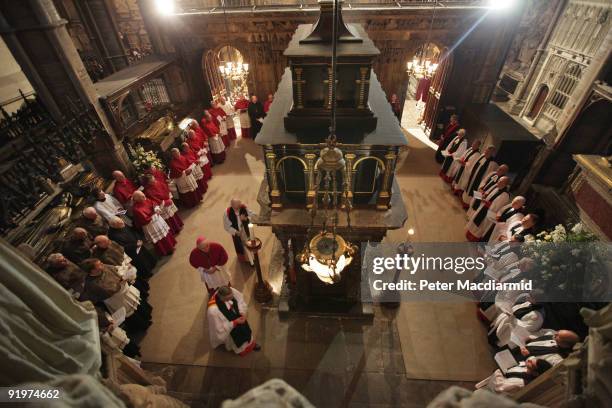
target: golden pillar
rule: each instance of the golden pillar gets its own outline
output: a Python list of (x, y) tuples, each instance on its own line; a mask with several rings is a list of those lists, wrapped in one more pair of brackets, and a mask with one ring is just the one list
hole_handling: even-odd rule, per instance
[(316, 192), (315, 179), (315, 168), (316, 160), (317, 156), (312, 153), (307, 153), (305, 156), (307, 166), (306, 170), (308, 179), (307, 196), (307, 208), (311, 208), (314, 204)]
[(296, 108), (301, 109), (303, 108), (303, 85), (307, 82), (302, 79), (303, 68), (296, 67), (294, 68), (295, 78), (293, 81), (294, 85), (295, 83), (296, 99), (295, 97)]
[(369, 71), (369, 67), (360, 67), (360, 79), (355, 81), (359, 87), (358, 104), (357, 109), (365, 109), (367, 101), (367, 91), (368, 91), (367, 87), (370, 81), (367, 77)]
[(345, 195), (346, 199), (352, 202), (353, 196), (352, 184), (353, 180), (353, 174), (354, 172), (353, 167), (356, 155), (352, 153), (348, 153), (344, 156), (346, 164), (346, 176)]
[(385, 156), (385, 169), (382, 186), (377, 199), (377, 210), (387, 210), (389, 207), (391, 195), (391, 190), (393, 177), (394, 163), (397, 157), (395, 153), (391, 148)]
[(279, 188), (278, 184), (278, 180), (276, 168), (276, 154), (272, 152), (268, 152), (265, 156), (266, 158), (268, 174), (268, 179), (270, 191), (271, 205), (272, 209), (278, 210), (282, 208), (281, 197)]

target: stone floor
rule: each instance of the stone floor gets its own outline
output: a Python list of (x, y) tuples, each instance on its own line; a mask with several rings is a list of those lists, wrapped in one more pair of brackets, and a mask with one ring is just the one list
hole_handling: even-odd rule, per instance
[[(422, 311), (403, 305), (400, 309), (392, 310), (376, 307), (374, 322), (369, 324), (354, 320), (311, 318), (293, 318), (280, 321), (275, 307), (263, 307), (250, 299), (255, 278), (252, 269), (236, 263), (229, 235), (222, 229), (221, 216), (231, 197), (239, 197), (253, 208), (264, 168), (261, 149), (250, 140), (239, 140), (229, 153), (227, 162), (213, 169), (214, 176), (203, 204), (196, 209), (182, 213), (186, 222), (175, 254), (164, 260), (150, 282), (151, 290), (149, 301), (153, 306), (153, 323), (141, 345), (143, 366), (166, 379), (171, 393), (194, 406), (218, 407), (224, 399), (235, 398), (248, 389), (272, 378), (281, 378), (293, 386), (318, 407), (354, 406), (389, 406), (423, 407), (442, 390), (455, 383), (470, 389), (479, 378), (451, 370), (446, 375), (425, 377), (410, 372), (417, 363), (422, 366), (431, 361), (444, 367), (458, 367), (465, 349), (473, 355), (489, 356), (484, 335), (476, 330), (464, 334), (467, 347), (455, 347), (453, 343), (439, 354), (431, 347), (432, 339), (442, 341), (451, 335), (442, 323), (425, 328), (415, 326), (415, 313), (422, 315)], [(188, 265), (187, 259), (197, 236), (202, 234), (221, 242), (231, 254), (229, 265), (233, 285), (243, 292), (249, 304), (248, 319), (263, 349), (242, 359), (221, 349), (212, 350), (209, 344), (205, 314), (206, 296), (196, 271)], [(396, 242), (406, 239), (408, 229), (414, 229), (411, 239), (427, 242), (462, 240), (465, 215), (436, 174), (432, 149), (410, 136), (410, 146), (402, 153), (396, 174), (409, 214), (405, 227), (390, 233), (387, 238)], [(276, 240), (267, 228), (257, 228), (256, 234), (263, 240), (262, 266), (266, 274)], [(464, 313), (444, 316), (473, 325), (475, 318), (468, 306)], [(280, 288), (280, 276), (267, 276), (277, 294)], [(486, 372), (489, 366), (485, 360), (480, 371)], [(441, 378), (449, 381), (435, 381), (431, 379)], [(441, 313), (433, 307), (431, 313)], [(446, 361), (437, 354), (448, 356)]]

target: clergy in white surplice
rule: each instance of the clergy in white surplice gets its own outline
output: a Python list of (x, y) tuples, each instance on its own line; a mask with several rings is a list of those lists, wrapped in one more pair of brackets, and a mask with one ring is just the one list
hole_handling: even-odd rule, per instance
[(450, 179), (449, 183), (450, 183), (452, 189), (456, 179), (458, 180), (460, 178), (461, 174), (467, 163), (472, 157), (477, 158), (480, 154), (479, 150), (482, 142), (478, 139), (473, 141), (470, 147), (465, 150), (461, 155), (454, 155), (453, 162), (450, 167), (446, 174)]
[(539, 220), (539, 216), (535, 214), (531, 213), (523, 217), (512, 222), (508, 222), (506, 227), (497, 240), (502, 241), (507, 241), (511, 239), (515, 239), (519, 238), (523, 240), (528, 236), (534, 236), (534, 228)]
[(530, 359), (527, 361), (523, 361), (518, 365), (510, 368), (504, 373), (501, 369), (497, 369), (492, 375), (475, 385), (476, 389), (486, 388), (490, 391), (497, 393), (512, 393), (518, 391), (534, 379), (552, 367), (548, 362), (538, 359)]
[(504, 176), (498, 180), (495, 187), (483, 195), (481, 203), (468, 222), (466, 228), (466, 237), (469, 241), (476, 242), (481, 241), (488, 230), (494, 222), (498, 211), (504, 206), (510, 202), (510, 198), (508, 190), (509, 178)]
[(494, 160), (496, 149), (494, 146), (489, 146), (484, 152), (482, 156), (475, 163), (463, 188), (462, 187), (463, 192), (462, 196), (463, 206), (466, 210), (469, 206), (469, 203), (474, 193), (479, 187), (481, 182), (484, 177), (497, 169), (498, 165)]
[(469, 157), (466, 156), (465, 161), (455, 176), (451, 186), (454, 194), (462, 197), (463, 192), (467, 188), (470, 177), (475, 166), (483, 160), (484, 154), (478, 150), (477, 153), (469, 155)]
[(536, 303), (531, 296), (516, 302), (509, 310), (502, 310), (491, 324), (489, 332), (489, 340), (492, 345), (499, 347), (509, 346), (511, 348), (523, 346), (527, 340), (541, 329), (544, 321), (544, 311), (543, 304)]
[(232, 351), (240, 356), (244, 356), (251, 352), (260, 350), (260, 346), (255, 341), (250, 327), (246, 319), (247, 309), (247, 305), (242, 294), (236, 289), (226, 286), (220, 286), (211, 297), (208, 303), (207, 315), (209, 332), (211, 346), (215, 348), (223, 344), (228, 351)]
[(535, 358), (541, 359), (546, 361), (553, 365), (560, 363), (566, 357), (567, 357), (574, 347), (574, 345), (580, 341), (580, 337), (574, 332), (570, 330), (560, 330), (556, 331), (548, 329), (542, 329), (540, 332), (533, 335), (525, 342), (525, 345), (513, 351), (513, 354), (517, 360), (527, 360)]
[(496, 170), (486, 175), (481, 182), (477, 190), (478, 194), (474, 194), (469, 204), (469, 207), (467, 213), (469, 219), (480, 205), (482, 201), (482, 195), (488, 193), (491, 189), (495, 188), (497, 181), (508, 173), (509, 168), (507, 165), (503, 164)]
[(452, 180), (449, 171), (451, 169), (451, 165), (463, 155), (467, 149), (468, 143), (465, 129), (460, 129), (448, 145), (441, 153), (444, 159), (439, 175), (444, 180), (449, 184)]
[(232, 199), (229, 206), (225, 211), (223, 215), (223, 221), (224, 229), (231, 235), (239, 262), (249, 262), (253, 267), (254, 265), (253, 254), (246, 247), (247, 240), (251, 239), (249, 227), (251, 217), (256, 215), (249, 209), (238, 199)]
[(508, 224), (521, 220), (526, 215), (525, 205), (526, 199), (522, 196), (518, 196), (513, 199), (511, 203), (501, 208), (497, 215), (495, 224), (491, 228), (484, 238), (489, 237), (489, 243), (493, 244), (499, 241), (500, 236), (502, 235), (507, 228)]

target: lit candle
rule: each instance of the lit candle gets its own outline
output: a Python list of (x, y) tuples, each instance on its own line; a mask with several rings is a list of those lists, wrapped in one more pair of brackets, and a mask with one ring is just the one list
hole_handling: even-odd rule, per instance
[(253, 239), (255, 238), (254, 229), (254, 224), (250, 223), (248, 225), (249, 235), (250, 239), (254, 240)]

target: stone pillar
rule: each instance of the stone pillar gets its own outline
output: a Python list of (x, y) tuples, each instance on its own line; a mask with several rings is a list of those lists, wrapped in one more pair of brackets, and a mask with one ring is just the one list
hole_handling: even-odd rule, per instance
[(44, 104), (54, 119), (59, 123), (63, 122), (63, 117), (71, 114), (69, 102), (86, 107), (92, 107), (106, 131), (103, 136), (99, 136), (91, 160), (102, 173), (106, 174), (111, 167), (129, 172), (132, 167), (122, 144), (118, 141), (98, 99), (94, 86), (66, 29), (67, 20), (61, 19), (51, 0), (23, 0), (18, 2), (0, 1), (0, 33)]

